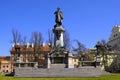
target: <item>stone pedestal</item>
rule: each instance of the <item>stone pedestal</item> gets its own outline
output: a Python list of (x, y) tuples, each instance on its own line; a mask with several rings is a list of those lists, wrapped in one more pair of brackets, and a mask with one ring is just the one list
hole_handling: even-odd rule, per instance
[(58, 47), (63, 47), (64, 46), (63, 35), (65, 30), (64, 29), (61, 24), (60, 26), (55, 25), (53, 30), (54, 36), (54, 42), (55, 40), (54, 45), (56, 47), (60, 46)]
[(65, 61), (66, 63), (65, 58), (65, 56), (55, 56), (54, 52), (53, 55), (54, 56), (49, 56), (48, 59), (48, 64), (47, 68), (57, 68), (55, 69), (60, 68), (66, 68), (67, 63), (66, 65)]

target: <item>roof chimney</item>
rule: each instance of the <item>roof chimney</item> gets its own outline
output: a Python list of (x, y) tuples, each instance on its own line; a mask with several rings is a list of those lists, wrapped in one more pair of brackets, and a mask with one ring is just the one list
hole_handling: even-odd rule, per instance
[(43, 43), (43, 46), (45, 46), (45, 43)]
[(15, 43), (13, 43), (12, 46), (13, 48), (15, 45)]
[(27, 43), (27, 49), (29, 47), (29, 43)]
[(32, 49), (34, 47), (34, 43), (32, 43)]
[(18, 43), (16, 43), (16, 45), (21, 45)]

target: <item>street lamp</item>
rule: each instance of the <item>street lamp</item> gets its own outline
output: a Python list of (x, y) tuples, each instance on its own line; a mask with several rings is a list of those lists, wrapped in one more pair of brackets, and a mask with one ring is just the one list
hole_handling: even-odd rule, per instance
[[(84, 61), (85, 55), (85, 53), (82, 53), (81, 57), (82, 61)], [(82, 66), (84, 66), (84, 64), (86, 63), (82, 62)]]
[(18, 67), (20, 67), (20, 47), (17, 43), (15, 46), (15, 49), (17, 56), (16, 62), (18, 63)]
[(96, 56), (95, 67), (97, 66), (98, 58), (99, 52), (100, 54), (100, 49), (101, 45), (100, 41), (98, 41), (95, 47), (96, 47), (97, 51)]

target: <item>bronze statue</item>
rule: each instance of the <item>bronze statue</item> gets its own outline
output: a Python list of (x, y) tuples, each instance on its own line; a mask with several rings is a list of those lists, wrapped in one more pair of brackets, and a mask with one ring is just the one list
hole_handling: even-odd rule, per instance
[(63, 15), (61, 10), (59, 9), (61, 8), (57, 8), (57, 11), (54, 12), (56, 19), (55, 17), (56, 26), (58, 26), (62, 25)]

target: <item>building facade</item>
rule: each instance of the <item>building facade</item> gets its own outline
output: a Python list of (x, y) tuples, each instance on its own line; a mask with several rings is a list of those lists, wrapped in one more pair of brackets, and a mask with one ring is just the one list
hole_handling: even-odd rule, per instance
[(10, 52), (11, 54), (11, 62), (14, 68), (17, 67), (35, 67), (33, 66), (37, 63), (36, 67), (37, 67), (41, 68), (42, 66), (42, 68), (45, 67), (46, 63), (47, 65), (46, 61), (45, 61), (47, 56), (51, 49), (51, 47), (47, 45), (45, 46), (39, 46), (25, 45), (14, 45), (11, 50)]
[(109, 40), (108, 44), (109, 42), (109, 45), (113, 46), (117, 44), (120, 44), (120, 26), (116, 25), (115, 25), (112, 30), (112, 32), (110, 36)]
[(12, 70), (13, 66), (11, 65), (10, 56), (1, 56), (0, 59), (0, 73), (7, 73), (12, 72)]
[(13, 71), (13, 66), (11, 65), (11, 61), (3, 60), (5, 61), (1, 61), (1, 73), (9, 73)]

